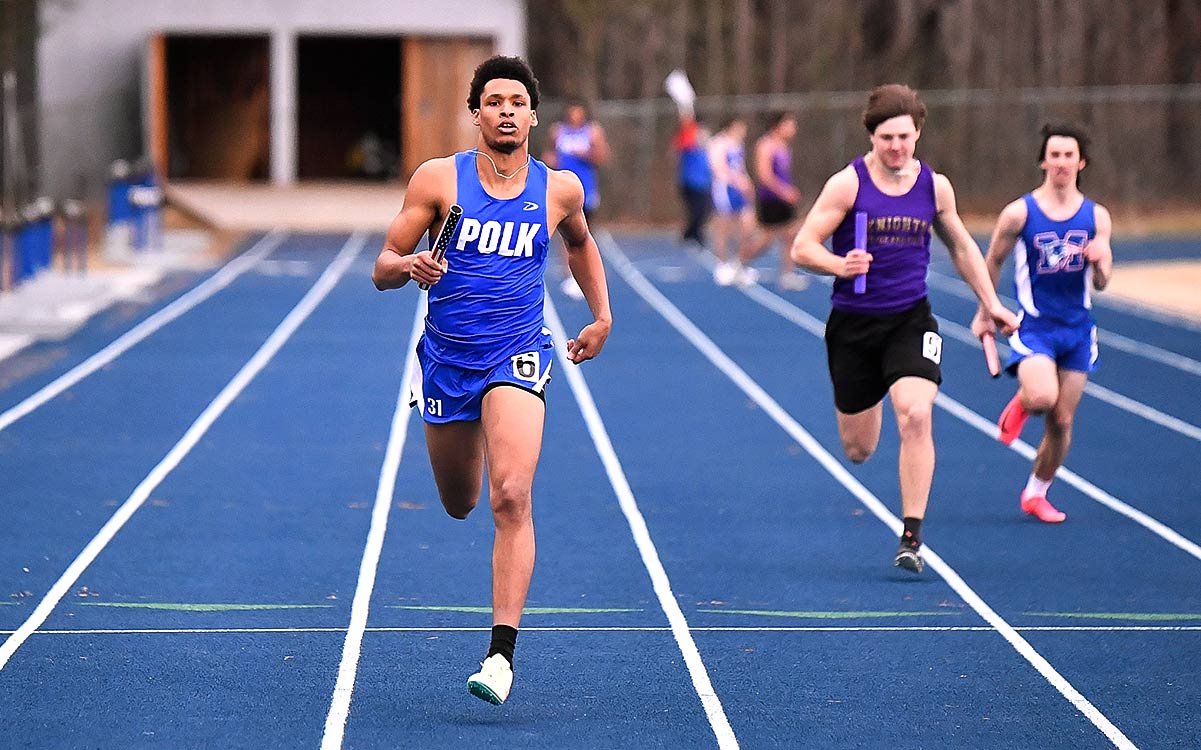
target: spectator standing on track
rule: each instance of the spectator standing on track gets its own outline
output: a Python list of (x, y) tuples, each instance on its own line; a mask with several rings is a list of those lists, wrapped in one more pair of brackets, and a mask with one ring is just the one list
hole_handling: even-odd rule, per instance
[(679, 126), (673, 140), (673, 147), (678, 155), (677, 173), (679, 190), (685, 207), (685, 225), (681, 237), (682, 242), (691, 242), (700, 247), (704, 246), (703, 228), (712, 208), (712, 188), (713, 176), (707, 151), (708, 141), (708, 132), (703, 123), (690, 109), (680, 109)]
[[(589, 117), (589, 113), (583, 102), (575, 101), (567, 106), (563, 121), (555, 123), (551, 129), (551, 152), (545, 155), (547, 163), (557, 169), (570, 171), (579, 178), (584, 190), (584, 214), (589, 223), (594, 222), (596, 211), (600, 204), (599, 169), (609, 162), (610, 150), (603, 128)], [(565, 272), (560, 290), (571, 299), (583, 299), (584, 295), (574, 277)]]
[[(1015, 294), (1021, 305), (1021, 329), (1010, 336), (1011, 353), (1006, 371), (1018, 378), (1020, 387), (999, 418), (999, 440), (1008, 446), (1017, 438), (1030, 414), (1044, 415), (1044, 430), (1030, 477), (1019, 498), (1022, 511), (1048, 523), (1062, 522), (1067, 517), (1047, 500), (1048, 490), (1070, 447), (1074, 416), (1089, 376), (1098, 363), (1097, 332), (1091, 313), (1090, 287), (1103, 290), (1112, 274), (1111, 219), (1108, 211), (1085, 196), (1079, 189), (1079, 176), (1087, 162), (1088, 138), (1082, 129), (1069, 124), (1044, 125), (1038, 163), (1045, 176), (1040, 187), (1007, 205), (999, 216), (985, 261), (994, 286), (1009, 255), (1015, 251)], [(987, 312), (978, 312), (971, 327), (978, 336), (994, 328)]]
[(746, 169), (744, 143), (747, 133), (747, 123), (741, 118), (736, 117), (729, 120), (709, 141), (708, 156), (713, 178), (712, 186), (714, 250), (717, 260), (713, 279), (718, 285), (727, 286), (734, 282), (739, 268), (738, 259), (754, 232), (754, 217), (752, 205), (753, 184)]
[[(423, 415), (430, 462), (443, 506), (453, 518), (465, 519), (479, 501), (485, 467), (495, 531), (492, 559), (492, 638), (485, 660), (468, 681), (469, 692), (496, 705), (504, 702), (510, 692), (516, 635), (533, 569), (535, 544), (532, 516), (532, 483), (541, 448), (545, 411), (544, 390), (549, 378), (555, 347), (543, 320), (544, 276), (550, 238), (557, 228), (563, 239), (571, 272), (581, 285), (594, 319), (568, 345), (568, 359), (578, 364), (599, 354), (611, 329), (611, 314), (601, 257), (586, 223), (584, 190), (575, 174), (550, 169), (528, 155), (528, 131), (537, 124), (538, 82), (524, 60), (497, 55), (476, 68), (467, 101), (473, 123), (481, 130), (475, 149), (423, 162), (411, 179), (400, 212), (392, 222), (374, 268), (373, 281), (380, 290), (400, 288), (412, 279), (429, 286), (429, 309), (417, 351), (420, 368), (414, 373), (413, 396)], [(452, 204), (458, 203), (464, 211), (442, 262), (428, 251), (414, 252), (423, 235), (435, 237)]]
[(798, 291), (807, 288), (808, 279), (797, 273), (789, 251), (789, 243), (795, 235), (797, 208), (802, 194), (792, 182), (790, 142), (798, 130), (795, 115), (787, 112), (778, 112), (772, 116), (768, 130), (756, 142), (754, 153), (754, 170), (756, 181), (756, 216), (760, 233), (759, 241), (745, 245), (736, 282), (743, 286), (755, 283), (759, 277), (757, 271), (749, 266), (751, 262), (773, 244), (778, 243), (780, 250), (777, 285), (781, 290)]
[[(862, 120), (870, 136), (871, 150), (829, 178), (799, 231), (791, 249), (792, 259), (812, 272), (835, 276), (826, 342), (840, 438), (847, 457), (856, 464), (865, 461), (876, 451), (882, 425), (882, 399), (887, 393), (896, 414), (900, 443), (898, 461), (903, 531), (894, 564), (920, 574), (925, 565), (919, 554), (921, 524), (926, 512), (935, 464), (931, 409), (941, 381), (941, 338), (927, 298), (926, 277), (930, 260), (930, 231), (933, 227), (947, 247), (959, 273), (975, 292), (984, 311), (1008, 333), (1016, 328), (1019, 320), (998, 301), (979, 249), (958, 216), (952, 183), (913, 156), (927, 108), (910, 87), (891, 83), (872, 90)], [(867, 249), (854, 249), (855, 214), (867, 212)], [(866, 273), (866, 291), (856, 294), (853, 278)], [(822, 245), (832, 237), (833, 253)]]

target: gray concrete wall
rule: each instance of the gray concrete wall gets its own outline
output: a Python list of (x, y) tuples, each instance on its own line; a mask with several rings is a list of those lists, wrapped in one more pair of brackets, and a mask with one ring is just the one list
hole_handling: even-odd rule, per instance
[(86, 182), (92, 195), (99, 192), (109, 164), (116, 158), (137, 158), (143, 151), (142, 92), (145, 41), (156, 33), (259, 33), (271, 36), (273, 69), (272, 180), (284, 184), (295, 171), (294, 37), (308, 33), (493, 36), (500, 54), (524, 54), (526, 21), (524, 0), (44, 0), (41, 5), (42, 32), (38, 50), (42, 182), (44, 190), (55, 197), (76, 194), (79, 179)]

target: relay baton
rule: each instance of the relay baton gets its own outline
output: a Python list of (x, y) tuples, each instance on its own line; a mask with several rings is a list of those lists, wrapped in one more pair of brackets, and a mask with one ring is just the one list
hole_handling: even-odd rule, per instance
[(981, 336), (981, 340), (989, 373), (994, 378), (1000, 377), (1001, 372), (1001, 367), (995, 341), (995, 335), (991, 332), (986, 332)]
[[(440, 263), (443, 259), (455, 230), (464, 210), (457, 204), (453, 204), (448, 208), (448, 213), (433, 246), (432, 253), (434, 260)], [(421, 291), (430, 289), (430, 284), (423, 282), (418, 284)]]
[[(864, 211), (858, 211), (855, 215), (855, 233), (854, 250), (866, 251), (867, 239), (867, 213)], [(866, 273), (855, 276), (853, 290), (855, 294), (863, 294), (866, 290)]]

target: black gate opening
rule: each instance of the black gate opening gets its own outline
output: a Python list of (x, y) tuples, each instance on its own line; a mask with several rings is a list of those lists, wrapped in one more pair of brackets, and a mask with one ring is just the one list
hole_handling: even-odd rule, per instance
[(298, 150), (298, 176), (302, 179), (356, 179), (389, 180), (398, 177), (400, 152), (401, 44), (400, 38), (329, 36), (303, 36), (298, 41), (297, 70)]

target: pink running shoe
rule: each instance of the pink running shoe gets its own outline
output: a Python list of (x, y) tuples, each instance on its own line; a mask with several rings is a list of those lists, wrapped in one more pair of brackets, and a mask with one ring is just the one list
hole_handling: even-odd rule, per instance
[(1011, 445), (1020, 434), (1029, 414), (1021, 404), (1020, 394), (1016, 394), (1003, 410), (998, 421), (998, 425), (1000, 430), (998, 438), (1003, 445)]
[(1020, 503), (1023, 512), (1034, 516), (1041, 521), (1048, 523), (1062, 523), (1066, 518), (1066, 514), (1053, 507), (1046, 498), (1041, 496), (1028, 495), (1024, 489), (1021, 494)]

